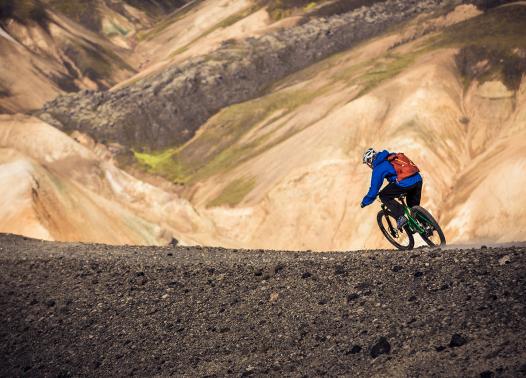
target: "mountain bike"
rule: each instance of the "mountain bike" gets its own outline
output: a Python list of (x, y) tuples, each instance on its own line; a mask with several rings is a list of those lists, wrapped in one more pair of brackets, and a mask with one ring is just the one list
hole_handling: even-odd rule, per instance
[(397, 228), (397, 222), (396, 218), (384, 204), (380, 205), (382, 210), (377, 214), (377, 221), (381, 231), (390, 243), (400, 250), (411, 250), (414, 246), (414, 234), (419, 234), (429, 247), (442, 246), (446, 244), (445, 236), (438, 223), (434, 218), (427, 210), (420, 206), (408, 207), (405, 200), (405, 194), (397, 198), (403, 206), (405, 215), (408, 221), (401, 230)]

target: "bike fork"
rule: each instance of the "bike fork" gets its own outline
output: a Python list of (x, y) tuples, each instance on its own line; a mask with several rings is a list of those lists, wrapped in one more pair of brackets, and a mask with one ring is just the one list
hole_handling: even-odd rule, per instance
[(382, 205), (381, 207), (385, 214), (386, 214), (386, 217), (389, 228), (391, 235), (395, 238), (397, 238), (397, 228), (392, 226), (391, 221), (389, 216), (387, 216), (389, 213), (389, 212), (385, 205)]

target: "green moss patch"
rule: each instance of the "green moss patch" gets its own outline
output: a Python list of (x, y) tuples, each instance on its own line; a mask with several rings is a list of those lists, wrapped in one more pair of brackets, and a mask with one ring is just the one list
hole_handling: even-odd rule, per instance
[(287, 115), (299, 107), (310, 102), (315, 98), (324, 94), (325, 90), (299, 91), (283, 91), (271, 94), (257, 99), (227, 107), (214, 116), (205, 127), (188, 144), (156, 152), (134, 152), (135, 158), (144, 168), (153, 173), (158, 174), (175, 182), (185, 184), (191, 184), (214, 175), (227, 172), (245, 161), (265, 151), (275, 145), (275, 141), (271, 143), (269, 141), (272, 135), (271, 131), (249, 142), (241, 143), (241, 139), (245, 134), (256, 126), (264, 128), (280, 118), (285, 120)]
[(182, 165), (176, 155), (178, 149), (169, 149), (159, 152), (143, 152), (133, 151), (136, 160), (142, 168), (151, 173), (159, 175), (177, 184), (186, 184), (189, 180), (191, 176), (191, 172), (187, 169), (189, 168)]
[(420, 55), (418, 51), (414, 53), (409, 53), (401, 55), (389, 54), (385, 58), (380, 60), (370, 69), (358, 79), (359, 84), (363, 87), (359, 95), (367, 93), (378, 86), (382, 83), (390, 79), (395, 77), (415, 62), (416, 58)]
[(228, 206), (232, 207), (238, 205), (255, 186), (256, 182), (255, 178), (252, 177), (248, 179), (237, 179), (228, 184), (221, 192), (218, 196), (207, 204), (207, 207)]

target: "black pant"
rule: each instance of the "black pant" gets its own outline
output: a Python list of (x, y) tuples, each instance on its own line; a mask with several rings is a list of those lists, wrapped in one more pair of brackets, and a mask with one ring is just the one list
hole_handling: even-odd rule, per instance
[(421, 198), (422, 184), (422, 180), (412, 186), (405, 188), (399, 186), (395, 183), (389, 183), (385, 188), (380, 191), (379, 196), (380, 199), (387, 207), (397, 219), (403, 215), (404, 215), (403, 207), (399, 202), (394, 199), (398, 197), (402, 194), (406, 194), (406, 199), (408, 207), (412, 207), (420, 204)]

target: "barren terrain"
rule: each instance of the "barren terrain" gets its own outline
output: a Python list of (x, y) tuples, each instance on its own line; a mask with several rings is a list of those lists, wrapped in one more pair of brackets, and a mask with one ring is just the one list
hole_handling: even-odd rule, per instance
[(207, 248), (108, 246), (104, 245), (51, 243), (9, 235), (0, 235), (0, 310), (2, 314), (0, 333), (0, 376), (37, 375), (55, 376), (90, 375), (157, 375), (218, 376), (282, 375), (423, 376), (517, 377), (526, 375), (526, 332), (525, 321), (526, 249), (518, 247), (436, 250), (420, 249), (409, 252), (381, 250), (340, 253), (323, 253), (233, 250)]

